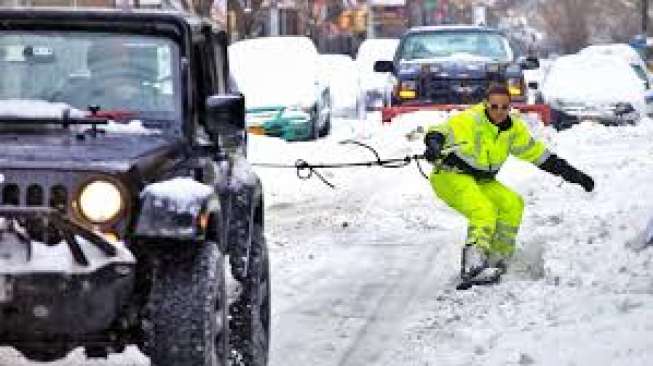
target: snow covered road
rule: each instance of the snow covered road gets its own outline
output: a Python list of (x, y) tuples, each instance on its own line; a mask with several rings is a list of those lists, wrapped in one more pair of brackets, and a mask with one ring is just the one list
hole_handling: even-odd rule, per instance
[[(536, 131), (560, 156), (594, 176), (598, 188), (590, 194), (528, 165), (511, 159), (498, 177), (525, 197), (527, 207), (518, 240), (521, 245), (510, 272), (500, 285), (461, 292), (453, 290), (458, 269), (460, 245), (464, 238), (466, 221), (435, 199), (427, 182), (414, 167), (399, 169), (364, 168), (321, 171), (338, 189), (332, 190), (317, 179), (298, 181), (293, 170), (257, 169), (263, 178), (266, 195), (266, 233), (271, 252), (273, 284), (271, 366), (522, 365), (650, 365), (653, 361), (653, 249), (637, 242), (653, 213), (653, 120), (644, 120), (640, 126), (608, 128), (587, 123), (559, 133), (544, 128)], [(250, 161), (293, 163), (298, 158), (317, 163), (369, 160), (373, 156), (362, 148), (337, 143), (353, 136), (378, 149), (382, 157), (398, 157), (422, 151), (421, 137), (410, 133), (419, 125), (444, 117), (436, 114), (416, 114), (390, 126), (367, 128), (363, 139), (359, 133), (364, 130), (350, 121), (337, 121), (333, 135), (317, 142), (286, 144), (276, 139), (256, 137), (251, 140)], [(79, 351), (54, 365), (148, 365), (148, 360), (132, 348), (107, 360), (86, 362)], [(0, 349), (0, 366), (33, 365), (9, 349)]]

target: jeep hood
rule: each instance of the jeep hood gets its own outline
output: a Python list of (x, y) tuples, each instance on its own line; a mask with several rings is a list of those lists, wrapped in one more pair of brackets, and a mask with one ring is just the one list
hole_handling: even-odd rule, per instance
[(41, 135), (11, 134), (0, 134), (0, 168), (23, 168), (69, 170), (95, 170), (115, 172), (125, 172), (135, 167), (144, 168), (164, 158), (170, 158), (181, 154), (181, 143), (178, 138), (162, 135), (148, 135), (99, 133), (96, 138), (87, 134), (83, 139), (78, 139), (74, 133)]

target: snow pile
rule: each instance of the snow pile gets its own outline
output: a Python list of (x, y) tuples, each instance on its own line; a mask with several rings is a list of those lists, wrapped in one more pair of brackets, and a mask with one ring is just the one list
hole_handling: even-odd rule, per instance
[(63, 118), (64, 113), (68, 111), (70, 117), (75, 118), (83, 118), (88, 114), (85, 112), (77, 109), (65, 103), (52, 103), (47, 101), (41, 100), (15, 99), (6, 99), (4, 100), (0, 100), (0, 117), (13, 117), (36, 118), (49, 118), (58, 119)]
[(169, 180), (153, 183), (145, 187), (141, 195), (142, 197), (147, 196), (153, 196), (155, 200), (154, 203), (155, 207), (166, 207), (179, 213), (189, 212), (193, 214), (199, 212), (202, 204), (207, 197), (213, 193), (213, 189), (209, 186), (196, 181), (189, 177), (176, 177)]

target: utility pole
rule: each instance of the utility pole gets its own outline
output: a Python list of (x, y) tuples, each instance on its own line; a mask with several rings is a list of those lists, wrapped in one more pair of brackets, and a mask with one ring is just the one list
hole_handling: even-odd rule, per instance
[(641, 0), (642, 12), (642, 25), (641, 30), (642, 28), (642, 34), (646, 37), (648, 34), (648, 15), (649, 3), (648, 5), (649, 0)]

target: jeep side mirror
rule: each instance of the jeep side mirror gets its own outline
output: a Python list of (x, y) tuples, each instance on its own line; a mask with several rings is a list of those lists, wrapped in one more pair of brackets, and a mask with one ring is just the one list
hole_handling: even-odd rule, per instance
[(519, 63), (522, 69), (527, 70), (531, 70), (539, 68), (540, 64), (538, 58), (533, 56), (529, 56), (527, 57), (522, 57), (519, 59)]
[(382, 60), (384, 61), (376, 61), (374, 64), (374, 71), (377, 72), (390, 72), (390, 73), (394, 72), (394, 66), (392, 62), (393, 61), (388, 61)]
[(208, 97), (206, 101), (207, 118), (205, 127), (208, 133), (215, 142), (220, 137), (227, 140), (244, 135), (246, 125), (245, 122), (245, 102), (243, 94), (231, 94), (227, 95), (217, 95)]

